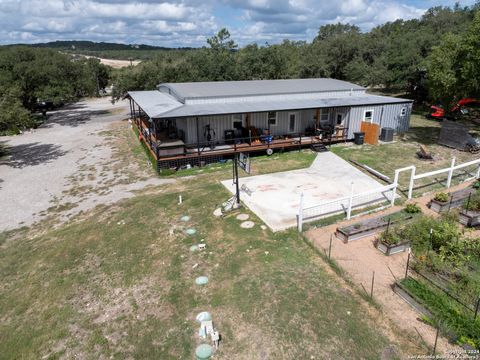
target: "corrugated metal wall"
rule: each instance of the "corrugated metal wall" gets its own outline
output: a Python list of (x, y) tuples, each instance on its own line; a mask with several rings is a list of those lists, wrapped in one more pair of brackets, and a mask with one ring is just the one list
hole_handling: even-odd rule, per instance
[[(378, 124), (382, 127), (391, 127), (395, 129), (395, 132), (406, 132), (409, 127), (409, 121), (412, 107), (410, 102), (403, 104), (392, 104), (371, 106), (345, 107), (332, 108), (328, 109), (330, 122), (335, 124), (338, 114), (342, 114), (344, 118), (344, 126), (348, 128), (348, 139), (353, 139), (353, 133), (360, 130), (360, 125), (363, 120), (365, 110), (373, 110), (373, 122)], [(206, 125), (210, 124), (211, 128), (215, 130), (215, 139), (218, 141), (224, 141), (224, 131), (233, 129), (233, 120), (231, 115), (221, 115), (217, 116), (198, 117), (200, 141), (206, 141), (204, 134)], [(292, 111), (297, 114), (295, 133), (303, 133), (306, 128), (315, 124), (316, 109)], [(196, 118), (181, 118), (176, 120), (178, 128), (185, 132), (185, 143), (196, 143), (197, 139), (197, 135)], [(277, 112), (277, 126), (271, 126), (270, 128), (272, 135), (282, 135), (290, 133), (289, 128), (289, 115), (290, 111)], [(268, 128), (266, 111), (261, 113), (251, 113), (250, 118), (250, 125), (262, 129)], [(402, 108), (406, 108), (406, 112), (405, 116), (401, 116)]]
[[(373, 110), (373, 123), (379, 124), (380, 128), (387, 127), (395, 128), (395, 133), (400, 133), (408, 131), (409, 127), (409, 123), (412, 107), (412, 103), (401, 103), (399, 104), (392, 104), (369, 106), (364, 106), (352, 107), (350, 111), (350, 122), (348, 135), (349, 139), (354, 137), (353, 133), (360, 130), (360, 125), (363, 120), (365, 111)], [(405, 116), (401, 116), (402, 110), (404, 107), (406, 110)]]

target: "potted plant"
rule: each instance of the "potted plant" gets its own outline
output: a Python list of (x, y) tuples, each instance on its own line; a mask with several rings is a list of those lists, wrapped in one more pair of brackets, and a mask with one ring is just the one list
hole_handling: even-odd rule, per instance
[(450, 209), (462, 207), (465, 201), (469, 196), (477, 191), (473, 187), (469, 187), (464, 189), (453, 192), (449, 194), (444, 192), (437, 193), (431, 201), (430, 206), (431, 210), (438, 212), (450, 211)]
[(480, 193), (478, 190), (466, 200), (462, 209), (459, 214), (459, 222), (466, 226), (472, 227), (480, 225)]
[(383, 253), (388, 256), (397, 253), (402, 252), (406, 250), (410, 247), (411, 241), (405, 239), (404, 233), (404, 229), (400, 227), (395, 227), (393, 228), (388, 228), (379, 235), (377, 239), (376, 244), (377, 249)]
[(421, 212), (421, 209), (419, 205), (415, 203), (409, 203), (411, 204), (407, 204), (405, 208), (405, 212), (409, 214), (416, 214)]

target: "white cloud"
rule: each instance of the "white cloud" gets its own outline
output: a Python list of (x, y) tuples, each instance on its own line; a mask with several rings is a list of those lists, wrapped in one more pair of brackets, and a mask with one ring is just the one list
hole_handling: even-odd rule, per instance
[[(336, 22), (349, 22), (359, 26), (365, 30), (382, 23), (400, 18), (408, 19), (421, 16), (424, 10), (402, 2), (412, 0), (353, 0), (331, 1), (305, 0), (170, 0), (166, 1), (150, 0), (0, 0), (0, 43), (27, 42), (39, 42), (66, 39), (89, 39), (95, 41), (118, 41), (130, 43), (143, 43), (166, 46), (201, 46), (205, 44), (205, 39), (215, 33), (221, 24), (228, 27), (236, 41), (243, 45), (252, 42), (276, 42), (286, 38), (294, 40), (311, 40), (321, 25)], [(428, 6), (434, 6), (433, 1), (428, 1)]]

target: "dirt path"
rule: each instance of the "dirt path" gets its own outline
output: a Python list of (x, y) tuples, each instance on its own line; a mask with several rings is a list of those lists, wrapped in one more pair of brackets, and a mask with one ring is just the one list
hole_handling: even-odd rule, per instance
[(51, 113), (48, 122), (37, 129), (18, 136), (2, 137), (0, 141), (9, 150), (9, 155), (0, 159), (0, 202), (2, 206), (2, 212), (0, 216), (0, 231), (8, 230), (23, 226), (28, 226), (50, 215), (58, 216), (63, 221), (78, 213), (92, 208), (99, 204), (108, 204), (133, 195), (133, 191), (152, 185), (158, 185), (169, 182), (153, 176), (153, 172), (144, 164), (138, 165), (138, 161), (131, 161), (129, 152), (119, 153), (118, 137), (127, 132), (129, 125), (125, 120), (128, 114), (126, 101), (112, 105), (109, 98), (100, 98), (81, 101)]
[[(379, 252), (373, 245), (375, 235), (371, 236), (346, 244), (336, 238), (334, 234), (337, 227), (352, 224), (358, 221), (391, 213), (403, 208), (397, 206), (380, 213), (375, 213), (317, 229), (309, 230), (306, 234), (307, 238), (318, 248), (327, 254), (331, 236), (332, 238), (331, 256), (348, 275), (356, 285), (370, 293), (373, 274), (375, 271), (374, 290), (373, 295), (376, 301), (381, 304), (384, 312), (390, 318), (403, 330), (408, 332), (414, 337), (423, 339), (429, 346), (433, 347), (435, 336), (435, 329), (418, 320), (420, 315), (409, 306), (406, 302), (393, 292), (391, 286), (396, 280), (404, 277), (407, 259), (407, 253), (401, 253), (388, 257)], [(459, 349), (455, 345), (449, 344), (446, 339), (440, 338), (437, 346), (438, 352), (447, 353), (451, 350)], [(425, 207), (432, 195), (413, 200), (420, 205), (424, 214), (437, 216), (438, 214)], [(459, 190), (470, 184), (466, 183), (449, 189), (451, 191)]]

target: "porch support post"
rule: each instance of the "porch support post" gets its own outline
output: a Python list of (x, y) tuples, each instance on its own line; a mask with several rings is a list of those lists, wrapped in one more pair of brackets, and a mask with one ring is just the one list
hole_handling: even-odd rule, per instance
[(196, 118), (196, 125), (197, 141), (197, 148), (198, 156), (200, 156), (200, 143), (199, 139), (200, 135), (199, 128), (199, 120), (197, 116)]

